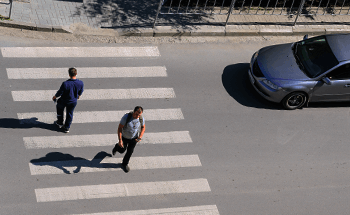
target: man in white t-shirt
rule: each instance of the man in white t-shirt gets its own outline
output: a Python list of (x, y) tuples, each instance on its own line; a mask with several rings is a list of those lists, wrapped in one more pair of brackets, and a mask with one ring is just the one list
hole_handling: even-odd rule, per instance
[(118, 137), (119, 141), (112, 150), (112, 153), (114, 156), (117, 150), (120, 154), (126, 152), (122, 162), (122, 167), (125, 172), (129, 172), (130, 170), (128, 164), (131, 156), (137, 143), (141, 140), (145, 131), (145, 119), (142, 117), (143, 109), (141, 106), (136, 106), (133, 112), (127, 113), (123, 116), (118, 127)]

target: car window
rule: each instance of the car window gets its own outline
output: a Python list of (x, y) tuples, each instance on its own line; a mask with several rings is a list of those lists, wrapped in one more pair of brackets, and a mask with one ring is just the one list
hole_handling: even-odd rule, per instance
[(327, 74), (327, 77), (331, 79), (332, 80), (337, 80), (350, 79), (350, 64), (346, 64), (339, 67), (331, 72)]
[(298, 42), (297, 44), (295, 53), (303, 66), (305, 68), (305, 72), (309, 77), (313, 78), (318, 76), (335, 66), (339, 63), (335, 57), (326, 40), (325, 36), (321, 36)]

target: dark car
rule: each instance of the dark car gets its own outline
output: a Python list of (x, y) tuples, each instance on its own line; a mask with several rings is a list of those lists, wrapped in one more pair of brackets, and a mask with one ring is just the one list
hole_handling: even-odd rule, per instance
[(270, 101), (280, 103), (287, 109), (291, 110), (300, 108), (307, 102), (317, 102), (350, 101), (350, 34), (334, 34), (330, 35), (325, 35), (314, 37), (309, 39), (305, 35), (304, 40), (298, 42), (264, 47), (254, 54), (250, 63), (250, 68), (248, 72), (250, 81), (255, 89), (261, 96)]

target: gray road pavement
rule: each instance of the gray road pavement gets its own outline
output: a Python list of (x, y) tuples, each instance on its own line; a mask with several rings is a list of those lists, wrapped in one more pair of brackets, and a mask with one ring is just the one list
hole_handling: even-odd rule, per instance
[[(53, 214), (84, 214), (103, 212), (143, 210), (208, 205), (215, 205), (220, 215), (243, 214), (345, 214), (349, 211), (349, 143), (348, 121), (349, 112), (347, 103), (313, 104), (301, 110), (289, 111), (281, 109), (279, 105), (267, 102), (260, 98), (249, 84), (246, 72), (251, 55), (260, 47), (281, 42), (276, 40), (243, 43), (157, 44), (161, 56), (153, 58), (9, 58), (0, 57), (0, 90), (2, 101), (0, 105), (0, 144), (2, 148), (0, 152), (1, 186), (0, 208), (2, 214)], [(139, 145), (135, 150), (134, 157), (170, 156), (195, 154), (200, 158), (201, 166), (193, 167), (134, 170), (127, 174), (121, 171), (95, 171), (66, 174), (57, 167), (51, 167), (58, 174), (43, 174), (35, 175), (29, 165), (33, 159), (43, 159), (54, 152), (67, 159), (69, 155), (78, 158), (90, 160), (100, 152), (109, 152), (110, 146), (50, 148), (27, 148), (23, 137), (51, 137), (47, 144), (54, 144), (58, 138), (66, 136), (100, 134), (105, 135), (115, 133), (116, 123), (112, 122), (82, 123), (75, 123), (68, 135), (59, 132), (51, 125), (39, 125), (25, 126), (18, 124), (18, 113), (37, 113), (55, 111), (52, 101), (28, 102), (14, 101), (11, 92), (16, 91), (41, 90), (55, 90), (63, 79), (8, 79), (7, 68), (64, 68), (73, 65), (77, 67), (103, 67), (166, 66), (167, 77), (132, 78), (84, 78), (87, 89), (115, 89), (165, 87), (173, 88), (177, 98), (159, 99), (132, 99), (79, 101), (76, 112), (126, 110), (137, 103), (143, 105), (146, 109), (165, 108), (179, 108), (184, 115), (184, 120), (148, 121), (146, 132), (189, 131), (192, 143), (152, 144)], [(98, 185), (190, 180), (191, 179), (207, 179), (211, 192), (186, 193), (87, 199), (45, 202), (37, 202), (36, 190), (48, 188), (75, 187)], [(52, 47), (52, 52), (57, 52), (59, 46), (84, 47), (120, 47), (153, 46), (149, 45), (121, 44), (117, 45), (103, 44), (61, 43), (52, 41), (1, 39), (0, 47)], [(76, 168), (72, 166), (66, 168), (72, 171)]]

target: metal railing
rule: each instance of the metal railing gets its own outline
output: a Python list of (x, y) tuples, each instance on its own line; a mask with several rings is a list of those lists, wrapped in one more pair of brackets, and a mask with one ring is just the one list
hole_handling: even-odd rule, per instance
[(225, 26), (226, 26), (231, 15), (276, 15), (295, 16), (295, 20), (293, 25), (295, 25), (299, 16), (337, 15), (350, 15), (350, 0), (160, 0), (159, 5), (153, 27), (156, 25), (159, 14), (166, 15), (178, 15), (182, 16), (191, 15), (227, 15)]
[[(9, 0), (7, 4), (7, 2), (0, 1), (0, 4), (10, 5), (8, 17), (4, 17), (2, 18), (6, 18), (10, 19), (11, 17), (12, 8), (13, 0)], [(1, 14), (0, 16), (1, 18)]]

